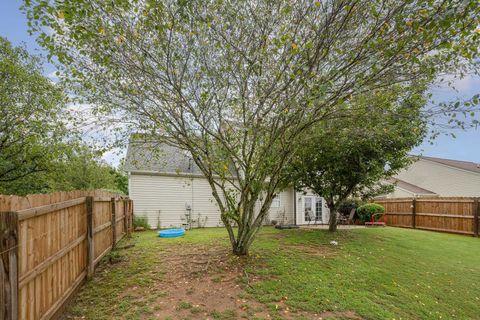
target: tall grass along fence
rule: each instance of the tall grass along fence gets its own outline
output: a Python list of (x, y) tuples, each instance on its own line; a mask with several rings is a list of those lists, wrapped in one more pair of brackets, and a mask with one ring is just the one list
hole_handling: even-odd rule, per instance
[(115, 194), (102, 191), (72, 191), (23, 197), (11, 196), (0, 196), (0, 286), (0, 300), (2, 308), (0, 319), (49, 319), (58, 314), (62, 307), (81, 284), (85, 278), (93, 275), (95, 267), (102, 257), (110, 251), (121, 238), (131, 230), (132, 222), (133, 202), (127, 198)]
[(479, 215), (480, 211), (479, 198), (462, 198), (443, 197), (439, 198), (407, 198), (385, 199), (376, 199), (374, 202), (384, 206), (387, 217), (387, 225), (394, 226), (447, 232), (478, 236), (479, 234)]

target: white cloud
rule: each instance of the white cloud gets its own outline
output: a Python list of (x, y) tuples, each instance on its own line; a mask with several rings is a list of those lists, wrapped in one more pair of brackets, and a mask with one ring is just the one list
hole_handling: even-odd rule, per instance
[(47, 74), (47, 76), (52, 82), (57, 83), (59, 79), (59, 78), (56, 73), (57, 73), (56, 69), (55, 71), (53, 71)]

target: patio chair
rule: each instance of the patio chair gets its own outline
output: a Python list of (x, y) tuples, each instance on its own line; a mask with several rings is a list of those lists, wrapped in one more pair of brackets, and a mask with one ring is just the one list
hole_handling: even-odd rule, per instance
[(352, 208), (348, 217), (346, 216), (341, 215), (339, 218), (339, 223), (342, 224), (349, 225), (353, 223), (353, 220), (356, 210), (355, 208)]
[(316, 225), (318, 220), (316, 216), (316, 214), (315, 216), (311, 210), (307, 210), (306, 212), (306, 216), (308, 219), (308, 224), (309, 226), (311, 222), (314, 221), (314, 225)]
[(339, 224), (343, 225), (348, 224), (348, 218), (347, 216), (340, 213), (337, 214), (337, 218), (338, 224)]
[(355, 214), (356, 210), (354, 207), (351, 211), (350, 209), (350, 214), (348, 216), (348, 220), (347, 218), (346, 224), (352, 224), (353, 222), (353, 217), (355, 217)]

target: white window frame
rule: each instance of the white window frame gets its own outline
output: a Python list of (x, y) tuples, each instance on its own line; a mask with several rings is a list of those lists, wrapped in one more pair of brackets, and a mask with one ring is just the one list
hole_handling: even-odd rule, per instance
[(281, 200), (280, 195), (279, 193), (275, 193), (272, 199), (271, 206), (271, 208), (280, 208), (281, 206)]

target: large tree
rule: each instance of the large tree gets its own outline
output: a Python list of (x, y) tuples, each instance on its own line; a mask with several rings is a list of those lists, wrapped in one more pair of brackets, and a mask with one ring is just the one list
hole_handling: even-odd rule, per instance
[(67, 107), (67, 100), (62, 87), (44, 76), (40, 57), (30, 55), (24, 47), (13, 47), (7, 39), (0, 37), (0, 193), (24, 195), (31, 193), (42, 193), (56, 191), (103, 189), (110, 189), (127, 193), (126, 178), (121, 172), (101, 161), (99, 154), (78, 140), (75, 132), (66, 127), (72, 125)]
[(69, 137), (68, 141), (64, 142), (58, 142), (57, 146), (50, 147), (60, 151), (55, 153), (55, 157), (48, 160), (48, 167), (41, 171), (33, 173), (18, 179), (0, 184), (0, 194), (7, 194), (24, 195), (38, 193), (47, 193), (57, 191), (90, 190), (101, 189), (128, 194), (128, 180), (125, 174), (120, 170), (113, 167), (101, 159), (102, 152), (93, 150), (92, 147)]
[(56, 167), (47, 177), (48, 187), (52, 190), (86, 190), (105, 189), (117, 192), (129, 193), (125, 186), (127, 177), (113, 167), (109, 165), (101, 159), (101, 152), (95, 152), (88, 146), (77, 143), (72, 145), (71, 149), (56, 160)]
[(281, 171), (290, 161), (298, 145), (298, 139), (312, 125), (342, 113), (348, 100), (366, 92), (395, 85), (413, 85), (433, 80), (437, 73), (463, 69), (478, 53), (478, 34), (474, 31), (478, 24), (479, 7), (476, 0), (430, 1), (361, 1), (357, 0), (295, 1), (217, 1), (139, 0), (125, 1), (65, 0), (61, 1), (25, 0), (26, 9), (33, 31), (39, 33), (39, 41), (64, 66), (63, 75), (70, 80), (76, 93), (98, 107), (98, 111), (109, 112), (136, 131), (144, 132), (151, 138), (188, 150), (208, 181), (229, 235), (234, 253), (240, 255), (246, 254), (269, 208), (276, 189), (282, 185)]
[(63, 108), (65, 104), (65, 97), (61, 88), (54, 84), (47, 78), (43, 76), (39, 58), (32, 56), (22, 47), (13, 47), (7, 39), (0, 37), (0, 191), (5, 184), (14, 183), (31, 175), (48, 171), (57, 155), (62, 152), (63, 148), (59, 142), (65, 137), (66, 131), (62, 118)]
[(386, 180), (411, 163), (412, 158), (409, 154), (412, 148), (421, 143), (427, 131), (427, 123), (421, 111), (426, 101), (422, 88), (415, 87), (410, 90), (401, 89), (375, 91), (365, 96), (359, 96), (351, 101), (350, 115), (341, 117), (332, 121), (321, 123), (311, 129), (311, 134), (306, 136), (294, 159), (286, 169), (286, 179), (294, 181), (297, 188), (308, 188), (324, 198), (330, 211), (329, 231), (337, 231), (337, 212), (341, 204), (349, 197), (367, 198), (386, 193), (391, 186)]

